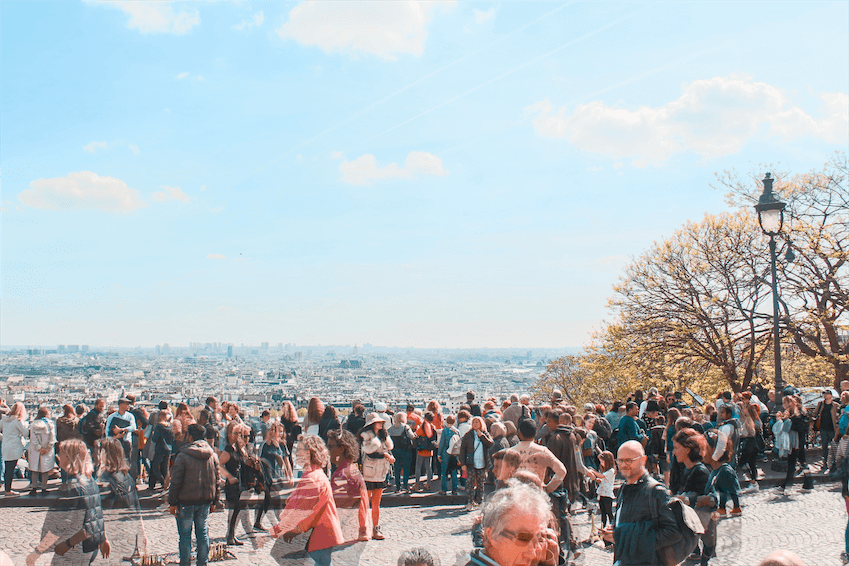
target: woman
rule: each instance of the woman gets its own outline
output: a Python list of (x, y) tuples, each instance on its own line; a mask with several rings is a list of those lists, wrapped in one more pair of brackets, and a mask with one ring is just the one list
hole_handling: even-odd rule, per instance
[[(357, 465), (360, 453), (359, 443), (354, 435), (348, 431), (329, 431), (327, 445), (330, 457), (330, 463), (336, 468), (330, 479), (333, 496), (338, 510), (357, 508), (358, 540), (363, 541), (369, 540), (367, 525), (368, 515), (369, 496), (364, 479)], [(347, 522), (341, 521), (343, 530), (343, 537), (346, 531), (345, 526)]]
[[(710, 472), (703, 462), (704, 456), (708, 451), (707, 443), (703, 435), (690, 428), (683, 428), (673, 437), (673, 453), (677, 461), (683, 464), (685, 468), (679, 489), (675, 494), (683, 501), (692, 507), (696, 507), (700, 497), (708, 491), (708, 483)], [(712, 536), (707, 529), (702, 539), (703, 547), (701, 551), (697, 548), (690, 557), (691, 560), (701, 560), (701, 565), (705, 566), (714, 553), (716, 542), (714, 524)], [(704, 524), (709, 521), (715, 506), (709, 511), (705, 508), (700, 515)], [(706, 501), (702, 500), (703, 508)]]
[[(92, 554), (80, 560), (69, 556), (68, 562), (77, 564), (93, 562), (99, 549), (104, 558), (109, 558), (111, 546), (106, 536), (99, 489), (92, 476), (93, 468), (89, 452), (84, 442), (79, 439), (70, 439), (62, 442), (58, 447), (57, 456), (58, 464), (69, 476), (68, 495), (83, 511), (80, 517), (81, 523), (70, 525), (71, 533), (62, 533), (58, 529), (68, 529), (67, 521), (57, 521), (57, 532), (49, 531), (51, 540), (61, 539), (54, 547), (55, 554), (63, 556), (81, 543), (82, 554)], [(48, 537), (43, 536), (43, 543)]]
[(751, 485), (755, 491), (758, 489), (757, 479), (758, 479), (757, 461), (759, 449), (757, 439), (762, 433), (762, 423), (760, 419), (760, 409), (758, 405), (750, 403), (751, 393), (747, 391), (743, 393), (743, 398), (740, 409), (741, 417), (740, 450), (739, 467), (741, 471), (748, 465), (751, 479)]
[(468, 499), (467, 509), (471, 510), (482, 503), (483, 496), (485, 473), (489, 463), (489, 448), (493, 443), (493, 439), (486, 430), (483, 418), (477, 416), (472, 418), (472, 427), (462, 438), (458, 459), (466, 476), (466, 487)]
[(416, 464), (414, 476), (416, 480), (413, 490), (422, 491), (424, 488), (420, 480), (423, 471), (427, 478), (427, 491), (433, 491), (433, 487), (432, 483), (433, 479), (432, 458), (437, 438), (436, 430), (433, 425), (434, 417), (433, 413), (426, 411), (421, 425), (415, 430), (416, 438)]
[(290, 401), (284, 401), (281, 407), (280, 416), (280, 421), (284, 428), (285, 433), (286, 445), (289, 456), (290, 467), (293, 467), (293, 449), (295, 441), (302, 433), (302, 428), (298, 421), (297, 413), (293, 405)]
[[(56, 443), (58, 444), (66, 440), (74, 438), (83, 438), (78, 429), (79, 419), (73, 407), (69, 403), (62, 406), (63, 412), (63, 416), (56, 419)], [(60, 468), (60, 472), (62, 485), (61, 490), (67, 484), (68, 478), (67, 473)]]
[(395, 459), (391, 452), (394, 446), (392, 441), (385, 429), (385, 421), (376, 413), (370, 413), (367, 418), (365, 425), (360, 433), (362, 444), (363, 460), (362, 464), (363, 474), (368, 492), (369, 503), (371, 507), (373, 528), (372, 535), (373, 540), (385, 540), (380, 530), (380, 504), (386, 481), (386, 477)]
[(114, 438), (106, 438), (101, 441), (101, 452), (100, 456), (101, 470), (99, 482), (110, 487), (110, 492), (104, 499), (105, 506), (115, 508), (127, 508), (139, 511), (139, 500), (134, 479), (129, 475), (129, 465), (120, 442)]
[(301, 435), (295, 453), (295, 462), (305, 470), (296, 489), (288, 499), (286, 507), (281, 513), (279, 522), (271, 528), (270, 535), (277, 538), (282, 532), (284, 541), (289, 542), (302, 533), (313, 530), (307, 542), (307, 552), (317, 566), (330, 566), (332, 562), (332, 551), (334, 547), (344, 542), (339, 519), (329, 480), (323, 471), (329, 464), (329, 454), (325, 443), (317, 435)]
[(226, 427), (226, 439), (227, 444), (220, 456), (219, 463), (220, 473), (225, 482), (224, 489), (226, 503), (230, 511), (226, 540), (226, 544), (232, 546), (240, 546), (245, 543), (235, 537), (235, 528), (241, 508), (240, 503), (243, 481), (248, 466), (255, 466), (256, 464), (247, 453), (246, 446), (250, 435), (248, 427), (232, 420)]
[(169, 420), (170, 416), (170, 412), (166, 410), (160, 410), (154, 417), (154, 428), (149, 442), (153, 445), (153, 457), (151, 463), (151, 468), (149, 489), (154, 490), (158, 482), (162, 488), (166, 488), (166, 478), (168, 477), (169, 463), (171, 459), (171, 454), (174, 453), (175, 441), (175, 437)]
[(322, 440), (327, 441), (327, 433), (331, 430), (341, 430), (341, 425), (336, 408), (332, 405), (327, 405), (318, 424), (318, 435)]
[(357, 402), (352, 408), (346, 421), (344, 428), (356, 436), (365, 425), (366, 420), (365, 413), (365, 406)]
[(262, 516), (271, 507), (272, 497), (278, 497), (282, 490), (291, 486), (293, 476), (289, 461), (289, 455), (286, 445), (284, 426), (278, 422), (272, 422), (267, 431), (260, 452), (260, 459), (262, 466), (265, 487), (263, 503), (258, 507), (253, 528), (259, 531), (266, 531), (261, 522)]
[(322, 402), (318, 397), (312, 397), (308, 403), (307, 412), (304, 417), (302, 425), (302, 428), (305, 434), (317, 435), (319, 423), (325, 410), (324, 404)]
[[(792, 485), (796, 472), (796, 466), (804, 454), (803, 449), (806, 426), (805, 418), (798, 404), (793, 396), (785, 396), (782, 400), (784, 411), (776, 413), (776, 421), (772, 427), (776, 437), (776, 446), (782, 452), (787, 452), (787, 468), (784, 481), (778, 487), (778, 492), (783, 495), (787, 486)], [(781, 442), (779, 438), (781, 434), (786, 434), (785, 441)], [(779, 444), (784, 444), (780, 448)]]
[(42, 494), (46, 494), (49, 473), (56, 466), (54, 447), (56, 440), (54, 424), (50, 420), (51, 412), (48, 407), (42, 406), (38, 409), (36, 419), (31, 423), (29, 431), (28, 463), (31, 474), (31, 495), (36, 495), (38, 489), (42, 489)]
[(17, 496), (20, 492), (13, 491), (11, 487), (18, 461), (23, 456), (24, 448), (24, 443), (23, 439), (29, 435), (29, 428), (25, 421), (27, 415), (24, 406), (21, 402), (16, 402), (7, 414), (0, 419), (0, 434), (2, 434), (2, 446), (0, 446), (0, 453), (4, 462), (4, 492), (6, 496)]
[(388, 432), (393, 443), (393, 455), (395, 458), (394, 469), (394, 473), (396, 492), (407, 491), (409, 479), (412, 467), (413, 451), (413, 443), (416, 437), (414, 433), (407, 423), (407, 415), (400, 411), (393, 416), (393, 426), (388, 428)]

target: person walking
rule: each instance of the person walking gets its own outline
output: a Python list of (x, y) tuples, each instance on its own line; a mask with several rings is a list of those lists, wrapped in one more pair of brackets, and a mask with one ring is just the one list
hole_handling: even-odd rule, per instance
[(773, 426), (776, 439), (776, 448), (781, 443), (780, 452), (785, 451), (787, 455), (787, 467), (784, 480), (778, 487), (778, 492), (783, 495), (788, 485), (792, 485), (796, 472), (796, 466), (801, 457), (804, 440), (805, 420), (793, 396), (786, 396), (781, 399), (784, 411), (776, 413), (776, 421)]
[(56, 465), (54, 446), (56, 442), (54, 423), (50, 420), (51, 412), (45, 405), (38, 408), (36, 419), (31, 423), (29, 430), (28, 463), (31, 475), (30, 495), (36, 495), (41, 488), (42, 494), (46, 494), (49, 475)]
[(317, 566), (331, 566), (333, 549), (344, 542), (336, 506), (329, 480), (323, 471), (329, 464), (330, 455), (325, 444), (318, 435), (302, 435), (299, 439), (295, 452), (296, 463), (301, 466), (304, 472), (295, 490), (288, 499), (285, 509), (281, 512), (279, 522), (270, 529), (270, 536), (275, 537), (282, 535), (285, 542), (290, 542), (299, 534), (311, 531), (307, 545), (307, 552)]
[(639, 441), (627, 441), (618, 448), (617, 463), (620, 471), (627, 481), (620, 489), (617, 499), (616, 512), (614, 524), (601, 531), (604, 540), (614, 543), (614, 563), (618, 566), (656, 566), (663, 563), (658, 553), (660, 548), (676, 543), (681, 537), (673, 511), (668, 506), (671, 496), (665, 486), (650, 477), (646, 469), (646, 458), (643, 446)]
[(388, 429), (388, 433), (393, 442), (393, 456), (395, 457), (394, 470), (394, 475), (396, 492), (408, 491), (409, 487), (408, 483), (411, 472), (413, 459), (413, 443), (416, 437), (414, 433), (407, 423), (407, 416), (404, 412), (398, 411), (393, 418), (393, 426)]
[(231, 420), (226, 429), (227, 445), (221, 454), (219, 462), (220, 474), (225, 480), (224, 489), (225, 499), (230, 512), (226, 537), (226, 544), (232, 546), (241, 546), (245, 544), (235, 536), (235, 528), (241, 508), (240, 502), (246, 468), (252, 464), (251, 460), (247, 452), (246, 447), (250, 434), (249, 428), (235, 420)]
[(20, 493), (12, 490), (12, 482), (19, 459), (24, 455), (24, 440), (29, 434), (29, 427), (26, 422), (26, 410), (22, 402), (15, 402), (7, 414), (0, 419), (0, 433), (3, 439), (0, 455), (4, 462), (4, 480), (5, 496), (16, 496)]
[(394, 446), (392, 441), (384, 427), (386, 422), (376, 413), (370, 413), (360, 434), (363, 455), (362, 464), (362, 472), (366, 485), (372, 516), (372, 539), (381, 541), (385, 538), (380, 529), (380, 504), (386, 481), (386, 477), (395, 459), (391, 452)]
[(189, 566), (191, 562), (191, 533), (194, 525), (197, 546), (197, 566), (204, 566), (208, 564), (209, 545), (208, 524), (208, 516), (215, 508), (215, 504), (219, 499), (219, 461), (213, 449), (204, 439), (206, 431), (202, 425), (192, 424), (188, 428), (188, 434), (192, 442), (177, 455), (172, 469), (168, 495), (169, 512), (176, 517), (179, 540), (180, 566)]
[(472, 417), (472, 429), (468, 431), (461, 441), (460, 453), (458, 458), (466, 477), (466, 486), (468, 501), (466, 510), (471, 510), (482, 504), (486, 470), (489, 462), (488, 450), (493, 445), (493, 439), (486, 430), (484, 421), (481, 416)]

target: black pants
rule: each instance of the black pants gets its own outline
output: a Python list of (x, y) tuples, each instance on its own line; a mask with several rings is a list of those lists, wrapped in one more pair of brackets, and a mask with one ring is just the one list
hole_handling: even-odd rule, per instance
[(800, 457), (800, 449), (793, 449), (789, 454), (787, 460), (787, 469), (784, 482), (779, 486), (785, 489), (788, 485), (792, 485), (796, 470), (796, 464)]
[(155, 451), (150, 469), (150, 477), (149, 486), (152, 490), (158, 482), (164, 487), (171, 453), (168, 451)]
[(746, 437), (741, 439), (739, 465), (741, 471), (744, 471), (747, 465), (749, 468), (752, 481), (757, 481), (758, 473), (756, 462), (757, 462), (758, 453), (756, 441), (754, 437)]
[(14, 476), (15, 470), (17, 464), (17, 460), (13, 460), (11, 461), (5, 461), (4, 478), (4, 483), (5, 491), (11, 491), (12, 481)]
[(562, 489), (558, 489), (548, 495), (552, 504), (552, 512), (558, 522), (560, 529), (560, 547), (566, 549), (570, 549), (572, 534), (572, 529), (569, 517), (569, 497), (566, 491)]
[(609, 497), (604, 496), (600, 496), (599, 499), (600, 513), (601, 517), (602, 527), (607, 527), (608, 518), (612, 526), (614, 521), (613, 510), (613, 499)]

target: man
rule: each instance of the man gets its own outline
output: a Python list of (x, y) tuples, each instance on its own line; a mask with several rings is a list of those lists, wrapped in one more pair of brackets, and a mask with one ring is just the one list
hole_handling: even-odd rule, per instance
[(415, 407), (412, 403), (408, 403), (406, 407), (407, 421), (408, 426), (415, 432), (423, 423), (423, 419), (420, 415), (415, 412)]
[(470, 407), (469, 411), (472, 416), (481, 416), (481, 410), (480, 405), (474, 403), (475, 395), (470, 389), (466, 395), (467, 399), (467, 403)]
[(620, 420), (619, 424), (618, 445), (621, 446), (626, 442), (631, 441), (637, 441), (644, 447), (647, 443), (647, 436), (639, 426), (637, 422), (639, 407), (635, 401), (629, 401), (625, 407), (625, 414)]
[(650, 478), (646, 470), (646, 457), (642, 444), (630, 439), (620, 446), (617, 460), (620, 472), (626, 481), (618, 493), (614, 524), (601, 531), (604, 540), (614, 543), (614, 564), (621, 566), (656, 566), (663, 563), (658, 554), (658, 549), (673, 544), (679, 540), (682, 535), (678, 532), (676, 518), (668, 505), (671, 496), (665, 486)]
[(514, 425), (518, 426), (518, 421), (522, 414), (522, 407), (519, 402), (519, 396), (515, 393), (510, 396), (511, 405), (503, 411), (503, 420), (513, 422)]
[(683, 400), (683, 394), (679, 391), (675, 391), (673, 395), (675, 400), (668, 406), (671, 408), (675, 408), (681, 411), (689, 407)]
[(206, 409), (202, 409), (199, 413), (197, 421), (198, 424), (204, 427), (205, 431), (204, 439), (211, 445), (214, 451), (218, 445), (219, 436), (219, 432), (217, 428), (211, 424), (211, 413)]
[[(533, 442), (536, 432), (535, 423), (529, 419), (521, 420), (518, 427), (519, 444), (509, 449), (519, 455), (521, 462), (520, 469), (526, 469), (536, 474), (544, 484), (545, 491), (549, 493), (553, 492), (562, 484), (567, 472), (562, 462), (546, 447)], [(546, 473), (550, 468), (554, 474), (546, 485)]]
[(212, 448), (204, 439), (206, 432), (203, 426), (191, 423), (186, 431), (193, 442), (179, 452), (172, 467), (168, 498), (170, 513), (176, 516), (179, 540), (180, 566), (189, 566), (191, 561), (191, 537), (193, 524), (197, 543), (197, 566), (204, 566), (208, 565), (209, 541), (207, 519), (210, 512), (215, 510), (214, 503), (219, 499), (219, 461)]
[[(121, 397), (118, 402), (119, 410), (109, 415), (106, 421), (105, 428), (107, 436), (116, 438), (122, 444), (125, 454), (129, 462), (132, 449), (132, 444), (131, 442), (132, 434), (136, 429), (135, 417), (128, 411), (132, 401), (125, 397)], [(131, 462), (130, 475), (136, 479), (138, 476), (138, 466), (136, 466), (134, 477)]]
[(549, 415), (549, 425), (553, 430), (549, 437), (546, 447), (564, 466), (566, 473), (563, 484), (550, 495), (554, 513), (560, 525), (562, 546), (567, 549), (571, 548), (573, 541), (573, 531), (569, 518), (571, 504), (577, 500), (581, 485), (581, 479), (584, 469), (578, 452), (579, 440), (572, 425), (572, 416), (568, 413), (559, 413), (553, 410)]
[(380, 417), (386, 422), (385, 427), (387, 429), (393, 425), (393, 421), (392, 417), (387, 412), (387, 405), (382, 402), (377, 402), (374, 406), (375, 410)]
[(135, 478), (138, 477), (140, 469), (140, 462), (145, 464), (145, 468), (149, 471), (149, 463), (146, 462), (141, 453), (140, 447), (143, 447), (143, 443), (142, 438), (149, 421), (145, 411), (143, 408), (135, 406), (136, 396), (129, 394), (125, 396), (130, 402), (130, 412), (134, 417), (136, 424), (136, 430), (132, 431), (131, 442), (130, 475)]
[(90, 452), (95, 470), (99, 467), (99, 448), (98, 443), (105, 431), (105, 400), (100, 398), (95, 401), (94, 407), (82, 418), (80, 425), (80, 432), (86, 445)]
[(536, 487), (512, 481), (510, 486), (496, 491), (489, 496), (481, 517), (481, 526), (483, 538), (483, 547), (474, 549), (470, 554), (470, 560), (466, 566), (530, 566), (538, 564), (557, 564), (558, 550), (556, 536), (552, 530), (548, 528), (549, 503), (543, 492)]
[(820, 472), (822, 473), (827, 470), (828, 460), (828, 448), (832, 441), (835, 437), (835, 433), (839, 419), (839, 407), (838, 403), (834, 402), (833, 391), (827, 388), (823, 393), (823, 398), (818, 404), (813, 417), (814, 422), (818, 421), (821, 439), (821, 445), (823, 449), (823, 463)]
[(206, 404), (204, 409), (210, 412), (209, 424), (216, 428), (220, 427), (217, 415), (217, 412), (219, 407), (219, 403), (216, 397), (212, 396), (208, 396), (206, 400)]

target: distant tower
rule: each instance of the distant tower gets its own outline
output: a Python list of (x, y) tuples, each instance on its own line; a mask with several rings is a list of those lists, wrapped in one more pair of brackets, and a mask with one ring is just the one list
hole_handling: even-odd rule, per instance
[(227, 358), (232, 358), (233, 354), (233, 347), (231, 343), (227, 348)]

